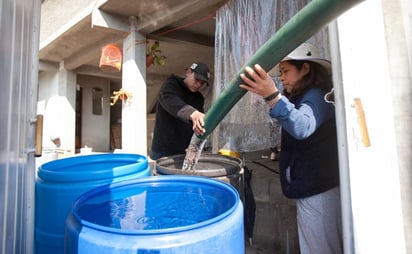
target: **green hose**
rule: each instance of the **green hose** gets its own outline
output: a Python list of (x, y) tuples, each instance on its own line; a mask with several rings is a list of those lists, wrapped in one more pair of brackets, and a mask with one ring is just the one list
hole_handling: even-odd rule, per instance
[(214, 102), (208, 111), (205, 116), (205, 125), (206, 133), (197, 137), (204, 140), (216, 127), (237, 102), (244, 96), (247, 91), (239, 87), (242, 82), (239, 75), (244, 72), (246, 66), (253, 66), (258, 63), (264, 70), (269, 71), (282, 59), (302, 43), (304, 42), (330, 22), (341, 14), (355, 5), (364, 0), (313, 0), (303, 8), (295, 15), (270, 38), (245, 64), (230, 82), (225, 89)]

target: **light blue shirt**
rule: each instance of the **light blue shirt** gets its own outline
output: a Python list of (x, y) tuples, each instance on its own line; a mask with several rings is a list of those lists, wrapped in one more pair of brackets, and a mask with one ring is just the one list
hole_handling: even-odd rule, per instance
[(324, 94), (319, 88), (312, 88), (304, 94), (298, 105), (296, 105), (291, 102), (283, 95), (270, 112), (270, 116), (277, 119), (280, 124), (281, 124), (282, 128), (295, 138), (299, 140), (305, 139), (315, 132), (315, 131), (320, 125), (334, 115), (334, 107), (332, 104), (324, 102)]

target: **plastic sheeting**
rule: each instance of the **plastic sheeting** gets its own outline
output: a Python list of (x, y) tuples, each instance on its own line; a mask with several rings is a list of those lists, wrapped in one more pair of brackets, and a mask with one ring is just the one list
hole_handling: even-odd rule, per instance
[[(252, 1), (246, 0), (232, 0), (218, 10), (216, 17), (215, 52), (215, 98), (219, 95), (237, 72), (252, 55), (286, 22), (310, 1), (302, 0), (295, 1), (281, 0), (277, 1), (269, 0)], [(280, 141), (280, 127), (276, 120), (270, 118), (268, 112), (270, 108), (261, 97), (252, 93), (247, 93), (231, 110), (217, 127), (213, 134), (213, 146), (214, 150), (224, 149), (241, 152), (255, 151), (275, 147)], [(327, 35), (325, 31), (321, 31), (308, 41), (319, 46), (320, 52), (325, 52), (327, 41)], [(281, 83), (278, 78), (273, 77), (278, 88), (282, 89)]]

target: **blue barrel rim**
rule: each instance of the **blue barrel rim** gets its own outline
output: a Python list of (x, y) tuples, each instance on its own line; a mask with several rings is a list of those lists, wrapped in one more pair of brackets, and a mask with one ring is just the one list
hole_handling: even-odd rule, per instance
[[(125, 153), (103, 153), (101, 154), (97, 154), (83, 155), (64, 158), (48, 162), (40, 166), (39, 166), (37, 174), (39, 179), (50, 182), (65, 182), (84, 181), (104, 179), (108, 177), (128, 175), (137, 172), (146, 170), (149, 166), (147, 157), (139, 154)], [(86, 170), (73, 172), (73, 168), (86, 167), (89, 165), (101, 164), (109, 162), (123, 164), (116, 167), (115, 168), (103, 167), (99, 170), (93, 169), (93, 174)], [(113, 175), (114, 169), (117, 175)]]
[[(82, 225), (96, 230), (123, 235), (155, 235), (175, 233), (196, 229), (207, 226), (222, 220), (234, 212), (241, 203), (238, 191), (231, 185), (216, 179), (201, 176), (185, 175), (178, 176), (174, 175), (161, 175), (163, 176), (148, 177), (122, 181), (110, 184), (107, 184), (93, 189), (80, 196), (73, 204), (70, 214), (78, 222)], [(148, 230), (139, 230), (135, 229), (133, 230), (127, 229), (129, 230), (108, 227), (100, 225), (81, 219), (75, 211), (77, 207), (87, 200), (96, 196), (105, 190), (140, 183), (148, 184), (151, 183), (153, 187), (159, 182), (165, 182), (169, 181), (176, 184), (178, 182), (195, 182), (218, 187), (224, 189), (234, 196), (235, 201), (232, 207), (231, 207), (224, 212), (210, 219), (197, 223), (176, 228), (172, 228)]]

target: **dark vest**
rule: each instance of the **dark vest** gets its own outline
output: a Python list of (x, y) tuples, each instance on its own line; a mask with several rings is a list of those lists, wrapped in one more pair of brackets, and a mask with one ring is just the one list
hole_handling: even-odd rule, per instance
[[(321, 125), (311, 136), (303, 140), (296, 139), (284, 130), (282, 130), (281, 145), (281, 150), (279, 162), (281, 177), (281, 184), (284, 195), (289, 198), (303, 198), (318, 194), (330, 189), (339, 185), (338, 152), (337, 147), (336, 126), (335, 117), (332, 117)], [(286, 174), (288, 166), (290, 169), (290, 183), (287, 179)]]

